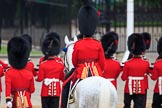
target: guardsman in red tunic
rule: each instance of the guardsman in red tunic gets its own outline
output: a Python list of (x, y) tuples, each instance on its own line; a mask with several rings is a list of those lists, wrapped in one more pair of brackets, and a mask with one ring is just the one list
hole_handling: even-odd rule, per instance
[[(39, 62), (38, 66), (39, 64), (40, 66), (41, 62), (43, 62), (46, 56), (45, 54), (44, 56), (40, 57)], [(51, 32), (51, 34), (55, 35), (55, 37), (57, 39), (58, 39), (59, 42), (61, 42), (60, 37), (61, 36), (57, 35), (56, 36), (54, 32)], [(45, 35), (45, 39), (46, 38), (50, 36), (52, 35)], [(41, 44), (42, 44), (42, 43), (41, 42)]]
[(61, 85), (64, 80), (64, 64), (62, 60), (62, 59), (57, 56), (60, 52), (60, 40), (56, 38), (56, 36), (58, 37), (60, 36), (56, 33), (53, 32), (46, 35), (45, 39), (42, 44), (42, 53), (45, 55), (40, 63), (38, 75), (36, 81), (40, 82), (42, 81), (41, 99), (42, 104), (42, 108), (58, 108), (59, 106), (59, 101), (61, 90)]
[(161, 108), (162, 106), (162, 38), (161, 36), (158, 42), (157, 49), (159, 55), (157, 59), (154, 64), (154, 69), (153, 67), (151, 79), (156, 80), (156, 84), (154, 88), (153, 100), (152, 104), (152, 108)]
[(8, 64), (7, 64), (0, 60), (0, 99), (1, 97), (2, 88), (1, 77), (5, 76), (4, 75), (4, 73), (7, 68), (8, 68)]
[(144, 79), (146, 72), (149, 72), (149, 62), (145, 60), (143, 60), (142, 55), (142, 54), (145, 50), (145, 44), (142, 35), (137, 33), (132, 33), (128, 38), (128, 50), (132, 52), (133, 56), (133, 57), (124, 63), (123, 72), (121, 77), (123, 81), (126, 81), (124, 92), (124, 108), (130, 108), (131, 104), (131, 100), (135, 101), (134, 102), (134, 108), (143, 108), (143, 105), (145, 101), (145, 88), (146, 84)]
[[(37, 75), (37, 71), (35, 70), (33, 60), (32, 62), (31, 58), (28, 58), (28, 63), (27, 61), (26, 69), (27, 69), (32, 72), (35, 77)], [(30, 50), (31, 53), (32, 47), (32, 37), (29, 35), (27, 34), (22, 35), (23, 38), (27, 41), (28, 41)]]
[(4, 74), (3, 70), (3, 66), (0, 64), (0, 96), (1, 98), (2, 87), (1, 78)]
[[(147, 51), (150, 47), (151, 39), (151, 35), (149, 33), (145, 32), (143, 32), (142, 35), (143, 36), (146, 47), (146, 49)], [(149, 89), (149, 85), (148, 82), (149, 84), (148, 78), (148, 74), (150, 73), (145, 74), (145, 77), (144, 77), (146, 85), (145, 96), (145, 100), (144, 107), (142, 108), (146, 108), (146, 105), (147, 101), (146, 103), (147, 99), (147, 89)], [(148, 60), (149, 61), (147, 57), (146, 59), (145, 52), (144, 50), (143, 54), (143, 58), (144, 60)]]
[[(78, 15), (79, 30), (82, 35), (83, 35), (83, 39), (78, 40), (74, 45), (72, 56), (72, 62), (75, 68), (75, 69), (72, 75), (73, 82), (72, 86), (77, 80), (78, 83), (78, 80), (86, 78), (89, 76), (102, 76), (104, 68), (104, 60), (105, 62), (104, 52), (101, 44), (102, 43), (97, 40), (93, 38), (98, 22), (98, 15), (96, 10), (88, 1), (90, 0), (87, 0), (85, 4), (80, 8)], [(70, 87), (65, 87), (66, 86), (65, 84), (64, 88), (62, 95), (63, 99), (61, 108), (66, 108), (67, 105), (68, 89), (65, 89)], [(70, 93), (70, 97), (72, 97), (69, 102), (74, 102), (73, 96)]]
[(103, 76), (105, 78), (112, 82), (112, 83), (116, 88), (117, 90), (117, 79), (122, 69), (121, 69), (119, 61), (114, 57), (114, 53), (116, 52), (118, 45), (118, 35), (114, 32), (109, 32), (107, 33), (101, 37), (101, 41), (103, 49), (104, 49), (105, 59), (105, 64)]
[(9, 40), (7, 48), (8, 58), (9, 63), (11, 67), (7, 70), (6, 69), (5, 77), (6, 99), (6, 103), (8, 108), (32, 108), (32, 104), (30, 98), (32, 93), (35, 91), (33, 74), (28, 70), (26, 69), (25, 68), (26, 65), (29, 57), (29, 46), (27, 42), (21, 37), (14, 37)]
[[(0, 62), (0, 99), (1, 101), (1, 96), (2, 88), (1, 77), (5, 76), (4, 75), (4, 71), (8, 68), (8, 64), (4, 63), (1, 59)], [(0, 37), (0, 51), (1, 49), (1, 35)]]

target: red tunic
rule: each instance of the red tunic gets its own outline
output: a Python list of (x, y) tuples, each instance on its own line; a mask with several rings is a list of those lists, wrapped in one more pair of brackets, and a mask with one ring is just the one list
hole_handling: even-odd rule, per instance
[(2, 92), (2, 86), (1, 81), (1, 77), (4, 76), (4, 70), (8, 68), (8, 64), (7, 64), (0, 60), (0, 92)]
[(0, 67), (0, 92), (2, 92), (2, 89), (1, 78), (4, 74), (3, 72), (3, 68), (1, 64)]
[(41, 62), (43, 62), (44, 56), (42, 58), (41, 56), (39, 60), (39, 64), (40, 66)]
[(142, 57), (138, 57), (138, 58), (133, 57), (133, 58), (126, 62), (125, 63), (123, 69), (123, 73), (121, 77), (124, 82), (126, 79), (125, 90), (124, 88), (125, 93), (130, 93), (130, 88), (131, 86), (131, 91), (136, 94), (145, 94), (146, 83), (144, 79), (144, 77), (147, 71), (148, 73), (149, 71), (149, 62), (145, 60), (142, 59)]
[(8, 64), (7, 64), (0, 60), (0, 64), (2, 65), (4, 69), (8, 68)]
[(98, 40), (91, 38), (84, 38), (81, 40), (77, 41), (74, 45), (74, 50), (72, 56), (72, 61), (75, 68), (76, 66), (76, 78), (78, 78), (83, 79), (87, 77), (87, 70), (88, 68), (91, 69), (92, 75), (95, 76), (102, 76), (102, 75), (104, 68), (104, 60), (105, 62), (104, 52), (101, 44)]
[[(148, 75), (149, 73), (147, 71), (144, 77), (146, 90), (149, 88), (149, 84)], [(145, 60), (149, 62), (149, 60), (147, 59), (145, 55), (141, 56), (143, 57), (143, 60)]]
[[(41, 96), (43, 97), (46, 96), (60, 96), (61, 90), (61, 88), (60, 81), (64, 81), (64, 64), (61, 58), (59, 58), (55, 56), (56, 57), (52, 57), (44, 61), (42, 61), (39, 67), (38, 78), (36, 80), (39, 82), (43, 81), (42, 84)], [(45, 80), (47, 80), (45, 79), (52, 80), (50, 84), (49, 82), (49, 85), (45, 85)]]
[(121, 69), (119, 61), (118, 61), (113, 58), (109, 58), (105, 59), (105, 65), (104, 70), (103, 77), (107, 79), (111, 79), (110, 80), (115, 87), (117, 88), (117, 79), (122, 69)]
[(37, 73), (34, 68), (34, 63), (30, 60), (29, 59), (26, 65), (26, 69), (32, 72), (35, 77), (37, 74)]
[[(152, 73), (151, 79), (156, 80), (157, 80), (155, 85), (154, 90), (155, 93), (159, 93), (159, 87), (158, 82), (161, 80), (158, 78), (162, 77), (162, 59), (158, 59), (154, 64), (154, 67)], [(162, 85), (161, 86), (162, 88)]]
[(13, 96), (13, 108), (17, 108), (16, 105), (18, 105), (18, 100), (20, 101), (20, 98), (18, 99), (19, 95), (17, 95), (21, 92), (23, 92), (23, 97), (25, 94), (26, 98), (24, 101), (25, 103), (28, 107), (32, 107), (30, 99), (31, 92), (32, 94), (35, 91), (34, 82), (33, 74), (29, 71), (25, 69), (21, 69), (17, 70), (17, 69), (11, 67), (11, 68), (6, 71), (5, 77), (6, 93), (6, 99), (11, 99), (13, 94), (14, 98)]

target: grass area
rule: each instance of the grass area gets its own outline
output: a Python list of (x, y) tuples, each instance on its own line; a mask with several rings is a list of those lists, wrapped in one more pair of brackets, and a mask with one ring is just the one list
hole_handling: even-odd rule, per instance
[[(41, 50), (35, 50), (35, 49), (31, 51), (31, 55), (38, 55), (36, 54), (41, 55), (42, 54)], [(0, 54), (7, 54), (7, 46), (1, 46), (1, 49)]]

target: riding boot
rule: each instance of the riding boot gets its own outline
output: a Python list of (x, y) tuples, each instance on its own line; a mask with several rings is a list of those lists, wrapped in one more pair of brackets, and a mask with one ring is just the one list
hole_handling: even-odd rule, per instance
[(62, 108), (67, 108), (68, 94), (69, 94), (70, 84), (71, 81), (69, 81), (63, 88), (62, 94), (62, 98), (61, 102), (62, 106), (61, 104)]
[[(61, 108), (67, 108), (67, 104), (69, 91), (70, 87), (71, 80), (69, 81), (68, 82), (63, 88), (62, 93), (61, 104)], [(71, 71), (68, 72), (68, 74), (66, 74), (65, 79), (66, 80), (71, 76), (75, 69), (76, 68), (72, 68)]]

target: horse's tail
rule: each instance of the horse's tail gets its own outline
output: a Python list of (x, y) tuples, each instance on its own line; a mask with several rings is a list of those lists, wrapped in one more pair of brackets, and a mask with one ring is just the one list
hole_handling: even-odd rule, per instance
[(110, 94), (111, 92), (109, 87), (106, 85), (104, 84), (106, 83), (102, 83), (101, 85), (101, 89), (99, 99), (99, 108), (110, 108), (111, 107), (110, 104), (110, 99), (111, 101), (110, 97), (111, 99)]

